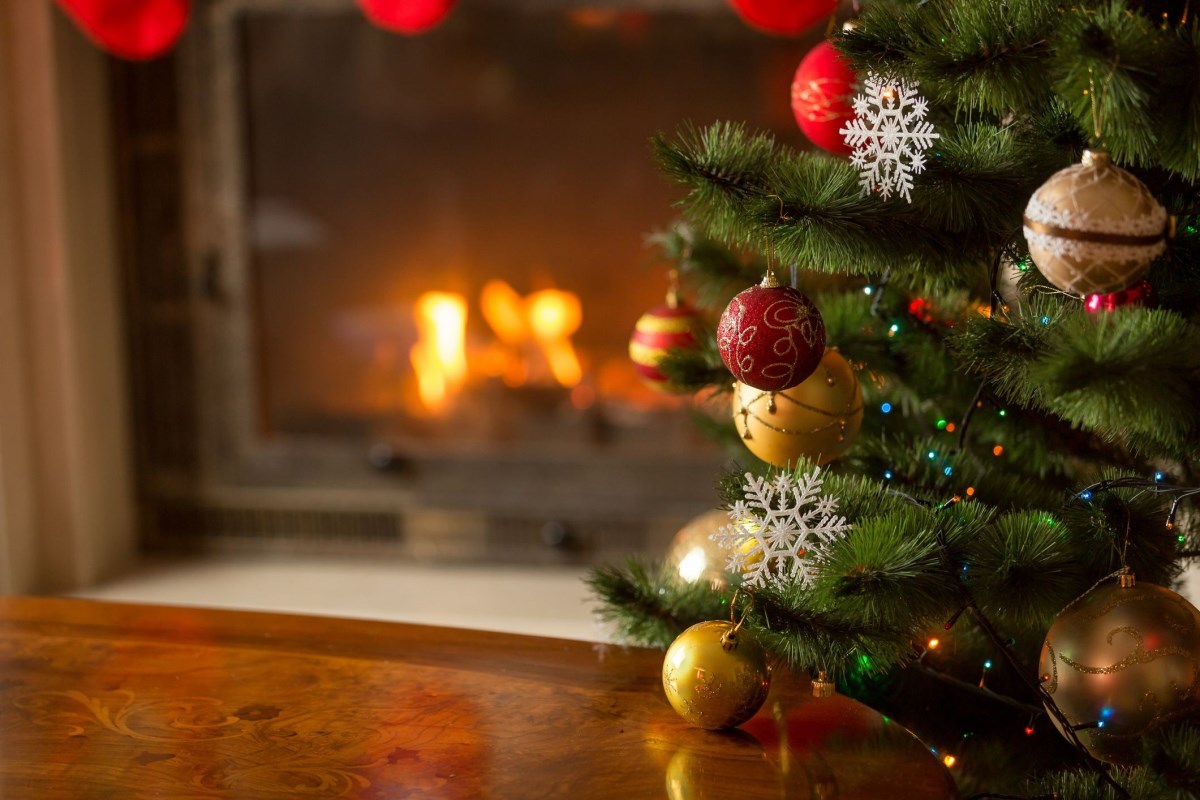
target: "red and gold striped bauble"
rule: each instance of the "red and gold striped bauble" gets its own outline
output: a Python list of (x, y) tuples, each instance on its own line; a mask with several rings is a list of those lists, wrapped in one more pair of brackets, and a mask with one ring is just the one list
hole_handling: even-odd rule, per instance
[(658, 365), (670, 349), (696, 350), (700, 346), (695, 334), (701, 327), (701, 319), (695, 309), (681, 303), (673, 307), (669, 304), (656, 307), (642, 315), (638, 320), (629, 342), (629, 355), (639, 375), (647, 385), (656, 390), (668, 393), (682, 393), (687, 391), (673, 384), (658, 370)]

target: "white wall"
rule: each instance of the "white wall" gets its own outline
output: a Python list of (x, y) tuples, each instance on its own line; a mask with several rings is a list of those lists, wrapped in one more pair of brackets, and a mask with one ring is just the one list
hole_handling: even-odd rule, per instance
[(0, 592), (19, 593), (61, 590), (86, 585), (122, 567), (133, 555), (135, 540), (124, 352), (119, 313), (119, 285), (108, 74), (103, 57), (48, 0), (0, 3)]

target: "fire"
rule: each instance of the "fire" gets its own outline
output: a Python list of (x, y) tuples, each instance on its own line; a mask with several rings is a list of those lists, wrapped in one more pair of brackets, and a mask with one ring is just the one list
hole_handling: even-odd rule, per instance
[(502, 376), (509, 386), (524, 385), (529, 379), (529, 362), (524, 351), (532, 343), (542, 354), (556, 382), (565, 387), (576, 387), (582, 379), (582, 370), (578, 356), (570, 340), (582, 323), (582, 308), (578, 296), (569, 292), (553, 289), (542, 290), (522, 298), (510, 285), (501, 280), (491, 280), (484, 286), (480, 299), (482, 314), (505, 347), (506, 361), (501, 368), (497, 368), (499, 359), (488, 357), (488, 372)]
[[(485, 345), (472, 346), (469, 362), (472, 374), (502, 378), (507, 385), (515, 387), (531, 382), (556, 382), (563, 387), (581, 389), (582, 366), (570, 338), (582, 324), (582, 306), (577, 294), (554, 289), (547, 289), (522, 297), (505, 281), (493, 280), (484, 285), (480, 298), (481, 313), (497, 339)], [(467, 318), (468, 310), (466, 298), (459, 294), (431, 291), (417, 298), (414, 315), (420, 338), (410, 351), (410, 359), (416, 375), (419, 399), (424, 410), (435, 413), (443, 411), (468, 380)], [(572, 396), (572, 402), (590, 404), (590, 398)]]
[(500, 280), (490, 280), (483, 288), (480, 299), (481, 308), (483, 315), (499, 339), (507, 345), (520, 346), (529, 336), (529, 330), (525, 319), (524, 302), (518, 293), (507, 282)]
[(415, 319), (419, 333), (419, 340), (410, 350), (410, 358), (418, 380), (418, 392), (423, 406), (430, 411), (439, 411), (445, 408), (453, 394), (461, 388), (467, 378), (467, 362), (465, 344), (467, 304), (463, 296), (442, 292), (426, 292), (417, 299), (415, 310)]
[(577, 386), (582, 378), (582, 370), (578, 357), (569, 337), (576, 332), (582, 323), (582, 310), (579, 298), (572, 293), (548, 288), (533, 294), (526, 299), (526, 313), (534, 338), (544, 354), (556, 380), (565, 387)]

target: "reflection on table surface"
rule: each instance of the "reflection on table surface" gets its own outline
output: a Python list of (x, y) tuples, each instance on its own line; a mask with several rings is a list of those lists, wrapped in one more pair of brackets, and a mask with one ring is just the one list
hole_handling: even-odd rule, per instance
[(777, 675), (765, 708), (738, 731), (711, 732), (690, 727), (668, 706), (661, 687), (662, 652), (584, 642), (346, 619), (115, 604), (63, 599), (0, 597), (0, 796), (49, 798), (464, 798), (768, 798), (955, 798), (947, 770), (905, 730), (846, 697), (813, 698), (807, 680)]

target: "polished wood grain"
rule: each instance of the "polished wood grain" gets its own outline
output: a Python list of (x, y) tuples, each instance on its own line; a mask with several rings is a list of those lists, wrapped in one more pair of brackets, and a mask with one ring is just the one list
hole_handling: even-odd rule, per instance
[(0, 598), (0, 796), (7, 798), (625, 798), (955, 798), (947, 771), (907, 732), (847, 698), (813, 699), (803, 680), (777, 679), (765, 709), (738, 732), (716, 733), (691, 728), (670, 709), (660, 689), (661, 652), (572, 641), (365, 621), (37, 598)]

